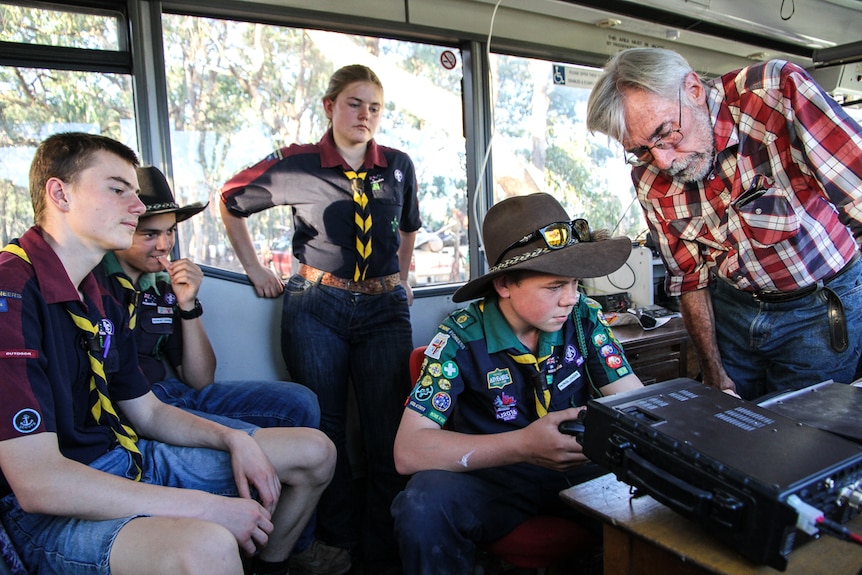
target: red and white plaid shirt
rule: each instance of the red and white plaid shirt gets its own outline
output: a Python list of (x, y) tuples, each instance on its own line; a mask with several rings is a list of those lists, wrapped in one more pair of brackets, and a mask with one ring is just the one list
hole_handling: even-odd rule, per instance
[(652, 233), (668, 270), (666, 286), (670, 296), (707, 287), (711, 272), (741, 290), (791, 291), (808, 286), (841, 270), (857, 250), (856, 238), (862, 237), (862, 128), (798, 66), (784, 61), (769, 61), (739, 70), (706, 82), (708, 108), (713, 121), (717, 155), (713, 171), (702, 183), (677, 182), (650, 164), (632, 170), (633, 181)]

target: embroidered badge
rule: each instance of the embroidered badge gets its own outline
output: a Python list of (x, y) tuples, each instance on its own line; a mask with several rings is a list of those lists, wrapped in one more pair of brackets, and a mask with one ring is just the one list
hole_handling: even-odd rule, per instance
[(545, 370), (547, 374), (552, 374), (562, 368), (562, 365), (557, 357), (558, 356), (550, 356), (546, 361), (545, 366)]
[(7, 358), (38, 358), (38, 351), (31, 349), (11, 349), (9, 350), (0, 350), (0, 357)]
[(431, 398), (433, 394), (433, 388), (424, 386), (420, 386), (415, 390), (414, 395), (415, 399), (418, 401), (424, 402)]
[(166, 293), (163, 299), (165, 303), (171, 306), (175, 305), (177, 303), (177, 299), (174, 293)]
[(577, 359), (578, 355), (577, 349), (572, 345), (568, 345), (566, 348), (564, 360), (566, 364), (570, 364)]
[(404, 175), (403, 177), (403, 173), (400, 169), (396, 169), (394, 172), (394, 177), (399, 183), (403, 181)]
[(595, 346), (600, 347), (608, 343), (608, 338), (606, 334), (602, 332), (593, 334), (593, 342)]
[(461, 327), (465, 327), (465, 326), (470, 324), (472, 319), (469, 314), (464, 313), (459, 315), (455, 319), (456, 323), (458, 323)]
[(425, 375), (420, 381), (420, 385), (424, 387), (430, 387), (433, 383), (433, 378), (429, 375)]
[(437, 382), (438, 387), (442, 390), (447, 391), (451, 390), (451, 382), (447, 379), (439, 379)]
[(611, 355), (606, 358), (605, 361), (608, 367), (615, 370), (622, 366), (622, 360), (621, 356), (617, 355)]
[(152, 306), (158, 306), (155, 295), (150, 293), (145, 292), (142, 294), (141, 305)]
[(509, 368), (498, 368), (486, 374), (488, 386), (489, 389), (501, 389), (513, 382)]
[(439, 359), (443, 349), (446, 345), (449, 339), (449, 334), (437, 333), (429, 344), (425, 351), (425, 355), (435, 359)]
[(443, 412), (447, 411), (451, 406), (451, 398), (449, 394), (441, 391), (434, 395), (432, 402), (432, 406), (438, 411)]
[(580, 371), (575, 371), (557, 384), (557, 389), (561, 391), (565, 389), (575, 381), (581, 377)]
[(458, 376), (459, 372), (458, 366), (454, 362), (450, 360), (443, 363), (442, 370), (445, 377), (451, 380)]
[(612, 344), (608, 344), (601, 347), (599, 352), (601, 356), (605, 358), (618, 353), (614, 345)]
[(438, 362), (433, 362), (428, 365), (426, 369), (429, 374), (436, 378), (441, 376), (442, 372), (442, 366)]
[(16, 413), (13, 419), (13, 425), (14, 429), (21, 433), (31, 433), (39, 427), (41, 420), (40, 414), (35, 410), (31, 408), (25, 408)]
[(512, 421), (517, 418), (518, 412), (515, 398), (504, 393), (502, 393), (494, 399), (494, 406), (496, 414), (496, 419), (502, 421)]
[(0, 312), (7, 312), (8, 310), (8, 304), (7, 300), (4, 296), (3, 298), (0, 298)]

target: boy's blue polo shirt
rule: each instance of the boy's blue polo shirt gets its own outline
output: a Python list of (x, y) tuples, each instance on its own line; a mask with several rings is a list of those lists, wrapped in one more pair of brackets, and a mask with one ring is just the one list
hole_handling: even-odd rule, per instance
[[(420, 376), (407, 401), (407, 407), (443, 426), (448, 423), (453, 431), (476, 434), (498, 433), (523, 428), (538, 419), (535, 388), (538, 372), (532, 363), (523, 363), (523, 355), (530, 353), (514, 334), (499, 310), (497, 299), (492, 297), (452, 313), (444, 320), (427, 349)], [(599, 304), (582, 295), (561, 331), (540, 333), (536, 358), (542, 371), (539, 381), (552, 392), (548, 412), (584, 405), (591, 396), (589, 372), (593, 385), (598, 389), (626, 375), (633, 373), (620, 344), (603, 318)], [(579, 340), (576, 320), (582, 325), (583, 345)]]
[[(3, 375), (0, 380), (0, 441), (43, 432), (57, 433), (61, 453), (68, 458), (88, 464), (114, 447), (117, 439), (110, 427), (96, 423), (90, 411), (89, 384), (91, 370), (87, 351), (82, 345), (82, 333), (74, 324), (67, 310), (67, 305), (75, 306), (75, 311), (95, 322), (106, 319), (112, 323), (114, 330), (104, 364), (110, 396), (113, 402), (140, 397), (149, 391), (149, 384), (138, 368), (134, 338), (127, 324), (125, 312), (110, 295), (100, 287), (92, 273), (83, 280), (80, 287), (84, 295), (84, 303), (80, 303), (77, 287), (72, 284), (60, 260), (43, 238), (40, 229), (34, 226), (17, 241), (27, 254), (32, 264), (11, 253), (0, 252), (0, 365)], [(5, 479), (0, 478), (0, 486), (5, 486)]]

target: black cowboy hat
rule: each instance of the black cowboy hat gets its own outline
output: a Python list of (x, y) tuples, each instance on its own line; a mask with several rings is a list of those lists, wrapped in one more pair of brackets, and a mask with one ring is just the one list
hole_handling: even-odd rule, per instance
[(207, 207), (208, 203), (196, 202), (187, 206), (181, 207), (177, 204), (170, 187), (163, 173), (154, 166), (145, 166), (136, 168), (140, 189), (140, 198), (146, 207), (146, 212), (142, 217), (166, 213), (176, 213), (177, 222), (183, 221), (202, 211)]
[[(460, 302), (482, 297), (492, 292), (492, 279), (500, 275), (515, 270), (526, 270), (577, 278), (589, 278), (607, 275), (619, 269), (627, 260), (631, 251), (631, 240), (626, 237), (599, 240), (588, 229), (588, 224), (582, 219), (572, 223), (565, 210), (554, 197), (544, 193), (508, 198), (492, 206), (484, 219), (483, 234), (486, 257), (492, 266), (486, 274), (467, 283), (456, 291), (452, 297), (453, 301)], [(557, 222), (568, 224), (571, 236), (581, 233), (582, 237), (572, 239), (561, 247), (554, 249), (549, 247), (538, 230)], [(572, 233), (572, 227), (580, 228)]]

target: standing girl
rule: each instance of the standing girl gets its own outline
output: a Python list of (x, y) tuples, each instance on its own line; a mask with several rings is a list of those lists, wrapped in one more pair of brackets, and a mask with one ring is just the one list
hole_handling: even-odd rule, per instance
[[(322, 102), (331, 127), (317, 144), (294, 144), (279, 150), (233, 177), (222, 187), (220, 209), (229, 239), (259, 297), (276, 297), (284, 291), (281, 350), (292, 379), (316, 391), (321, 406), (321, 428), (339, 449), (335, 475), (318, 507), (318, 536), (331, 546), (352, 549), (360, 537), (365, 573), (399, 573), (400, 569), (389, 506), (406, 481), (395, 472), (392, 450), (409, 379), (408, 360), (413, 346), (409, 310), (413, 295), (407, 281), (416, 230), (421, 226), (413, 161), (403, 152), (379, 145), (373, 139), (383, 107), (383, 87), (375, 72), (364, 66), (351, 64), (334, 72)], [(293, 213), (293, 254), (302, 265), (286, 284), (258, 260), (245, 217), (277, 205), (291, 205)], [(366, 466), (364, 497), (354, 497), (352, 475), (345, 445), (347, 415), (348, 381), (352, 381), (358, 405)]]

